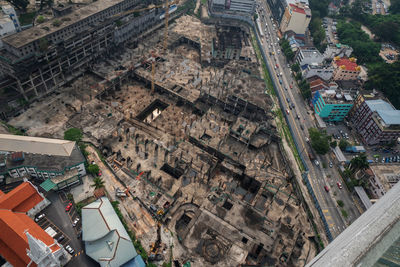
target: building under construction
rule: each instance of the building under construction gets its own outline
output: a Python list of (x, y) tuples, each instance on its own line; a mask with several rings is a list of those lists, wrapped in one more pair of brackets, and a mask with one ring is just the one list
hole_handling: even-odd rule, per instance
[[(128, 41), (118, 55), (113, 55), (93, 63), (91, 70), (51, 96), (39, 101), (23, 114), (9, 121), (14, 127), (23, 127), (29, 135), (61, 135), (68, 126), (82, 129), (87, 140), (97, 145), (115, 175), (131, 196), (121, 200), (121, 207), (127, 211), (126, 221), (146, 248), (150, 248), (151, 260), (159, 261), (173, 255), (173, 259), (181, 263), (191, 262), (193, 266), (237, 266), (246, 264), (256, 266), (292, 266), (305, 265), (315, 254), (314, 235), (281, 143), (275, 124), (273, 99), (266, 93), (264, 81), (261, 77), (260, 64), (252, 47), (249, 29), (242, 25), (228, 26), (227, 21), (205, 24), (190, 15), (179, 18), (169, 27), (167, 49), (163, 50), (164, 30), (158, 30), (139, 43)], [(153, 221), (157, 221), (173, 234), (166, 235)], [(105, 188), (111, 193), (116, 188)], [(233, 57), (230, 44), (235, 51)]]
[(48, 21), (21, 32), (3, 38), (4, 48), (0, 53), (0, 76), (5, 77), (1, 87), (11, 87), (18, 91), (27, 101), (46, 94), (74, 79), (84, 71), (90, 68), (95, 60), (101, 60), (102, 56), (115, 50), (127, 40), (140, 34), (162, 21), (160, 19), (161, 8), (146, 8), (151, 1), (129, 0), (100, 0), (80, 8), (64, 8), (65, 12), (53, 12), (55, 17)]

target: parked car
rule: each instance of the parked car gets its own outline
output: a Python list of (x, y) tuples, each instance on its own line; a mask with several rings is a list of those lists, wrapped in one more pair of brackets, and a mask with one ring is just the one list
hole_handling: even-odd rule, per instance
[(70, 245), (66, 245), (68, 246), (65, 246), (65, 249), (68, 250), (66, 251), (72, 255), (73, 253), (74, 255), (74, 250)]
[(286, 112), (289, 116), (290, 112), (288, 109), (287, 110), (286, 108)]
[(46, 214), (42, 214), (38, 215), (35, 219), (35, 222), (37, 222), (46, 216), (44, 215)]
[(66, 212), (70, 211), (70, 210), (72, 207), (72, 203), (71, 202), (66, 206), (65, 210)]
[(73, 222), (72, 226), (75, 227), (78, 223), (80, 220), (78, 216)]
[(319, 166), (319, 162), (320, 161), (316, 160), (314, 162), (316, 166)]
[(341, 183), (339, 182), (337, 182), (337, 185), (339, 189), (342, 189), (343, 187)]
[(332, 168), (333, 167), (333, 163), (331, 162), (329, 162), (329, 167)]
[(60, 241), (64, 240), (65, 237), (63, 237), (65, 236), (61, 234), (60, 236), (55, 239), (59, 242), (62, 242)]
[(329, 188), (326, 184), (324, 187), (324, 188), (326, 192), (329, 192), (330, 189)]

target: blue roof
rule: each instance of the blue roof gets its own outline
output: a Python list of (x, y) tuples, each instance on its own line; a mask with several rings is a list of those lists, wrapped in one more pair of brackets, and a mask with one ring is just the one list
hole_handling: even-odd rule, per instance
[(381, 117), (385, 124), (390, 125), (399, 125), (400, 123), (400, 110), (396, 110), (391, 104), (383, 100), (379, 99), (377, 100), (369, 100), (365, 101), (371, 110), (371, 111), (375, 112), (376, 111), (380, 117)]
[(368, 105), (371, 110), (371, 111), (384, 110), (395, 110), (392, 105), (385, 101), (381, 99), (377, 99), (379, 100), (369, 100), (365, 101), (367, 105)]
[(390, 125), (400, 125), (400, 110), (378, 110), (377, 112), (384, 122), (385, 124)]
[(122, 265), (121, 267), (146, 267), (146, 265), (141, 256), (142, 255), (137, 255), (137, 256), (128, 262)]

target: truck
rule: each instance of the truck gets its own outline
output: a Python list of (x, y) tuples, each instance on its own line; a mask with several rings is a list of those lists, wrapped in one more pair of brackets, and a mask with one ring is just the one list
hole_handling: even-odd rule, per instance
[(350, 147), (346, 147), (346, 152), (353, 153), (361, 153), (366, 152), (365, 148), (362, 146), (348, 146)]

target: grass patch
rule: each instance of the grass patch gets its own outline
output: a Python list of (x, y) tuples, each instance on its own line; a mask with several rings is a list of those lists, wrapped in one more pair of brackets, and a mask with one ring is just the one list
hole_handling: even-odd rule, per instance
[(258, 59), (261, 64), (263, 72), (263, 78), (265, 82), (266, 86), (266, 89), (269, 94), (272, 95), (276, 96), (276, 93), (273, 86), (272, 80), (270, 76), (267, 68), (266, 63), (263, 58), (255, 36), (254, 35), (253, 31), (251, 35), (252, 37), (252, 44), (255, 51)]
[(298, 152), (292, 135), (287, 124), (283, 117), (282, 111), (279, 109), (275, 111), (275, 113), (279, 120), (278, 124), (281, 134), (281, 136), (284, 136), (288, 143), (292, 151), (296, 161), (299, 167), (300, 171), (305, 171), (305, 168), (301, 160), (300, 156)]
[(201, 0), (201, 3), (206, 6), (207, 4), (207, 0)]
[(25, 135), (25, 133), (18, 129), (10, 125), (5, 122), (1, 121), (2, 124), (6, 127), (7, 127), (7, 129), (9, 132), (10, 133), (14, 135)]
[(348, 214), (346, 210), (342, 209), (341, 210), (342, 216), (345, 218), (349, 217), (348, 216)]
[(21, 26), (26, 25), (32, 24), (34, 20), (36, 13), (37, 12), (27, 12), (29, 13), (20, 14), (19, 19)]

